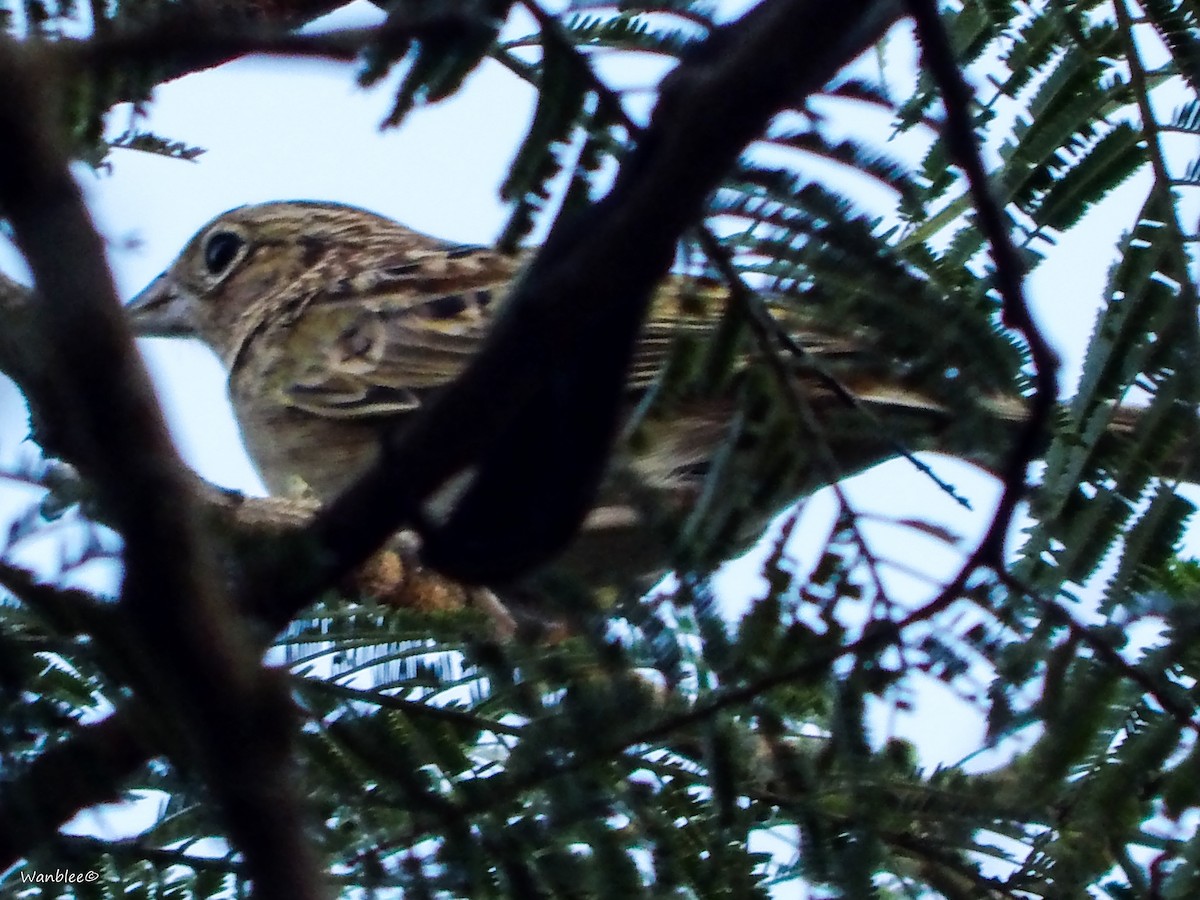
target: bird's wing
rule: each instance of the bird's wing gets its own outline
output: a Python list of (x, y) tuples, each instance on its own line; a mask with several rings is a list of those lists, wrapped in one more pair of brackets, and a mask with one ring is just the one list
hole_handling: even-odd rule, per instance
[(519, 261), (481, 248), (437, 245), (372, 259), (369, 266), (317, 286), (288, 332), (295, 349), (291, 356), (301, 360), (284, 392), (285, 403), (312, 414), (332, 418), (366, 418), (406, 413), (420, 406), (422, 395), (458, 376), (478, 349), (491, 326), (494, 307), (505, 291)]
[[(419, 407), (424, 396), (460, 375), (485, 340), (521, 260), (484, 249), (438, 246), (406, 251), (394, 260), (382, 258), (356, 275), (339, 278), (337, 284), (322, 286), (290, 329), (298, 349), (290, 356), (304, 360), (284, 392), (285, 403), (314, 415), (331, 418), (366, 418), (404, 414)], [(626, 385), (632, 395), (651, 387), (667, 364), (676, 341), (683, 335), (703, 340), (712, 336), (725, 309), (726, 293), (720, 285), (672, 275), (659, 287), (634, 350)], [(817, 354), (826, 352), (817, 334), (805, 341)]]

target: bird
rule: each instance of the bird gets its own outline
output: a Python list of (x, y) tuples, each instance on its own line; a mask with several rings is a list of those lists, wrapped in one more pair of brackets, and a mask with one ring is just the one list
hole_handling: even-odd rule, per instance
[[(751, 541), (791, 499), (908, 450), (950, 451), (993, 471), (1025, 406), (1017, 388), (1021, 353), (1001, 331), (948, 305), (940, 337), (907, 358), (887, 358), (885, 337), (867, 323), (832, 323), (819, 304), (773, 302), (766, 320), (781, 339), (775, 350), (751, 347), (728, 312), (729, 290), (712, 278), (670, 275), (657, 290), (628, 368), (622, 436), (593, 509), (565, 555), (575, 573), (590, 581), (652, 577), (680, 561), (712, 563), (703, 553), (689, 560), (675, 537), (688, 522), (695, 540), (698, 507), (717, 512), (699, 543), (724, 554)], [(529, 255), (434, 238), (358, 207), (319, 201), (280, 201), (242, 206), (215, 217), (190, 239), (174, 262), (126, 307), (138, 336), (198, 338), (219, 357), (228, 375), (228, 392), (247, 451), (272, 495), (329, 502), (379, 457), (381, 434), (412, 416), (465, 368), (486, 337)], [(716, 364), (723, 335), (738, 347), (724, 370)], [(794, 414), (797, 395), (814, 417), (805, 424)], [(784, 372), (796, 393), (789, 394), (767, 370)], [(983, 360), (995, 364), (972, 381)], [(818, 437), (830, 453), (811, 451)], [(816, 422), (821, 435), (801, 434)]]

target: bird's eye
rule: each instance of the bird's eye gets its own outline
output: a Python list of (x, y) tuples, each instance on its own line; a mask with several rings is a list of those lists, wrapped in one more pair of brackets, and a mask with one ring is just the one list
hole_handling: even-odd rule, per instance
[(228, 231), (217, 231), (207, 239), (204, 249), (204, 257), (205, 265), (209, 273), (213, 275), (221, 275), (225, 273), (234, 261), (244, 243), (243, 238), (236, 234)]

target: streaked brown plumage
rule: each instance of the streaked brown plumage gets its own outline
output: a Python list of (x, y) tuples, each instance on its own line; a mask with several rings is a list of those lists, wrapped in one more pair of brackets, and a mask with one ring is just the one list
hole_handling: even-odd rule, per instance
[[(360, 209), (326, 203), (286, 202), (241, 207), (215, 218), (190, 241), (174, 264), (133, 302), (130, 312), (140, 335), (198, 336), (221, 357), (229, 373), (229, 392), (249, 452), (272, 493), (330, 499), (376, 456), (380, 430), (418, 408), (431, 392), (460, 373), (482, 340), (522, 260), (489, 249), (442, 242)], [(598, 507), (586, 527), (592, 566), (631, 572), (656, 570), (665, 563), (661, 544), (647, 539), (634, 496), (681, 508), (701, 490), (710, 457), (722, 441), (736, 404), (731, 389), (720, 394), (679, 402), (640, 421), (637, 440), (626, 447)], [(853, 334), (839, 336), (788, 318), (786, 325), (813, 354), (825, 357), (865, 404), (888, 416), (886, 435), (808, 378), (804, 385), (810, 400), (851, 418), (852, 447), (829, 435), (843, 474), (894, 456), (893, 436), (918, 449), (938, 446), (938, 435), (954, 414), (941, 399), (874, 376), (856, 375), (853, 360), (864, 352)], [(703, 337), (714, 331), (725, 303), (722, 291), (675, 276), (659, 291), (636, 350), (628, 384), (632, 405), (656, 380), (680, 334)], [(829, 474), (813, 461), (772, 473), (755, 503), (760, 523), (792, 495), (829, 481)], [(1003, 423), (1020, 414), (1020, 402), (1000, 396), (989, 400), (992, 421)], [(977, 463), (1000, 451), (1003, 441), (984, 439)]]

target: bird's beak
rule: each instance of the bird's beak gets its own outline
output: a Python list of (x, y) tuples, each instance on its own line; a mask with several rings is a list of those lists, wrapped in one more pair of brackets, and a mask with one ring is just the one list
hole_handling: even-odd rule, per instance
[(196, 328), (186, 298), (179, 293), (166, 272), (154, 280), (125, 307), (129, 315), (134, 334), (141, 337), (187, 337), (196, 335)]

